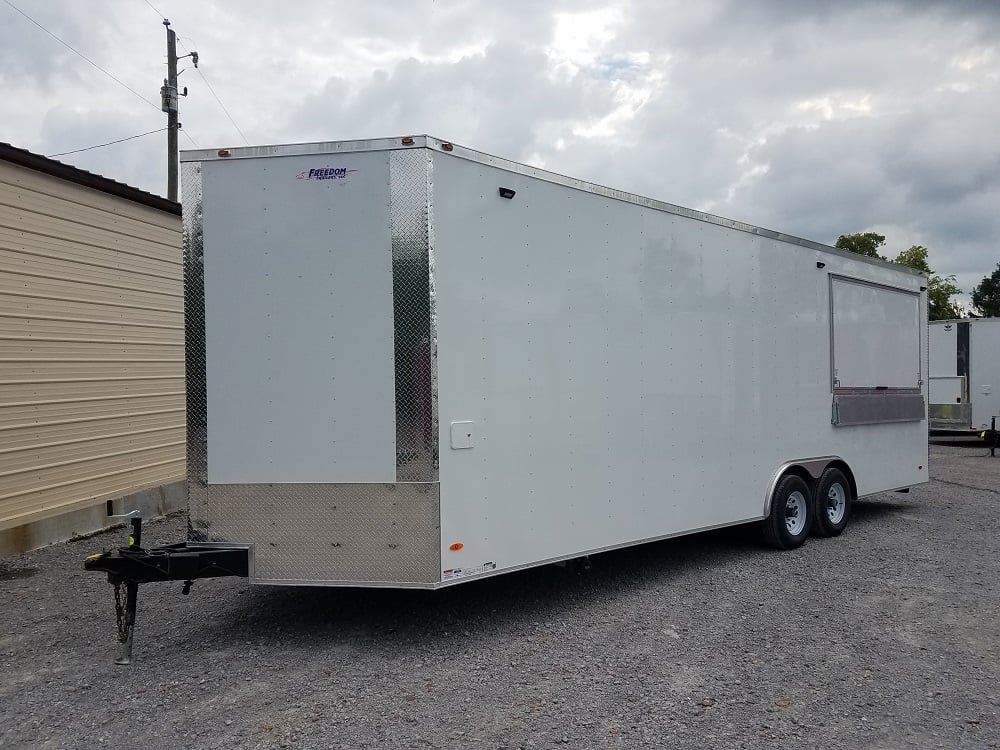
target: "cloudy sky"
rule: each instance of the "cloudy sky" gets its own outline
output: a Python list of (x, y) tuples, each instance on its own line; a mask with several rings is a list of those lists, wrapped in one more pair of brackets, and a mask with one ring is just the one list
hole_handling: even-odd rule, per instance
[[(158, 91), (165, 73), (165, 33), (158, 11), (169, 17), (185, 51), (198, 50), (201, 72), (186, 69), (179, 80), (191, 94), (181, 101), (182, 148), (268, 144), (428, 133), (487, 152), (622, 189), (832, 244), (841, 233), (874, 230), (886, 235), (889, 256), (913, 244), (927, 245), (935, 272), (955, 275), (966, 293), (1000, 262), (1000, 0), (648, 0), (602, 1), (364, 0), (0, 0), (0, 140), (47, 156), (165, 127)], [(165, 132), (58, 159), (156, 193), (165, 194)], [(113, 81), (27, 19), (18, 9), (121, 81)]]

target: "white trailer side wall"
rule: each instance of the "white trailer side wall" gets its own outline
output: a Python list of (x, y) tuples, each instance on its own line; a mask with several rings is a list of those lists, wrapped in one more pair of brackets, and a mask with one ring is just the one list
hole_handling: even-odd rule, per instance
[[(841, 427), (831, 425), (830, 273), (919, 292), (920, 277), (582, 191), (436, 153), (434, 160), (434, 275), (437, 307), (442, 541), (442, 566), (477, 571), (488, 562), (504, 568), (762, 516), (769, 481), (785, 460), (839, 454), (856, 473), (861, 494), (927, 481), (926, 421)], [(471, 422), (472, 448), (451, 448), (453, 422)], [(517, 190), (513, 201), (497, 197), (499, 185)]]

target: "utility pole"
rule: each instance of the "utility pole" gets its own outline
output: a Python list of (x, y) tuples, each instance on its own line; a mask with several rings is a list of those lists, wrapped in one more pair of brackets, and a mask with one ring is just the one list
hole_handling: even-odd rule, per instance
[[(178, 93), (177, 82), (178, 75), (177, 66), (178, 60), (190, 56), (196, 69), (198, 65), (198, 52), (193, 52), (178, 58), (176, 52), (176, 34), (170, 27), (169, 19), (164, 19), (163, 23), (166, 28), (167, 42), (167, 63), (168, 75), (161, 88), (161, 108), (168, 116), (167, 139), (167, 172), (168, 178), (167, 199), (176, 202), (178, 198), (178, 132), (181, 126), (178, 120)], [(180, 96), (187, 96), (187, 87), (184, 88)]]
[(167, 151), (168, 161), (167, 170), (168, 178), (167, 199), (176, 202), (178, 198), (178, 102), (177, 77), (176, 33), (170, 28), (169, 20), (164, 19), (163, 23), (166, 27), (167, 41), (167, 57), (168, 75), (164, 83), (162, 102), (162, 108), (167, 114), (168, 120)]

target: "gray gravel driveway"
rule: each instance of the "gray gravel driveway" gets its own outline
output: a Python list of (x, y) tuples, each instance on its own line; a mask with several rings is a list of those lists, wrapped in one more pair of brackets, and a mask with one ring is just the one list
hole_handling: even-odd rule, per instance
[[(1000, 493), (1000, 461), (978, 445), (932, 446), (932, 482), (907, 494), (892, 493), (858, 503), (852, 523), (840, 539), (812, 539), (800, 550), (780, 553), (762, 548), (748, 528), (709, 533), (597, 556), (587, 573), (551, 566), (435, 592), (255, 588), (238, 579), (199, 581), (187, 597), (177, 583), (141, 587), (134, 665), (116, 667), (111, 589), (102, 576), (81, 570), (86, 553), (122, 543), (122, 531), (0, 560), (0, 747), (7, 748), (546, 748), (1000, 748)], [(145, 544), (180, 541), (184, 519), (172, 518), (145, 526)]]

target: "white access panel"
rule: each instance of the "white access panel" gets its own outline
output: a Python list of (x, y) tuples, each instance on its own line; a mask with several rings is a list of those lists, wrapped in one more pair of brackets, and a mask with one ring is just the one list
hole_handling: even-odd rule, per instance
[(843, 388), (918, 388), (921, 377), (921, 355), (920, 294), (845, 278), (831, 277), (831, 290), (833, 321), (833, 359), (832, 370), (834, 385)]
[(210, 484), (395, 482), (395, 438), (392, 279), (387, 152), (240, 159), (203, 162), (208, 420), (208, 480)]
[(956, 404), (962, 402), (964, 377), (954, 376), (931, 376), (929, 380), (929, 404)]
[(1000, 319), (974, 319), (969, 322), (969, 364), (970, 368), (969, 389), (969, 399), (972, 405), (972, 428), (977, 429), (985, 429), (991, 427), (993, 416), (1000, 416)]
[[(929, 323), (929, 373), (931, 378), (949, 376), (957, 376), (957, 344), (959, 323), (956, 321), (938, 322)], [(932, 395), (931, 403), (945, 403), (934, 400)]]

